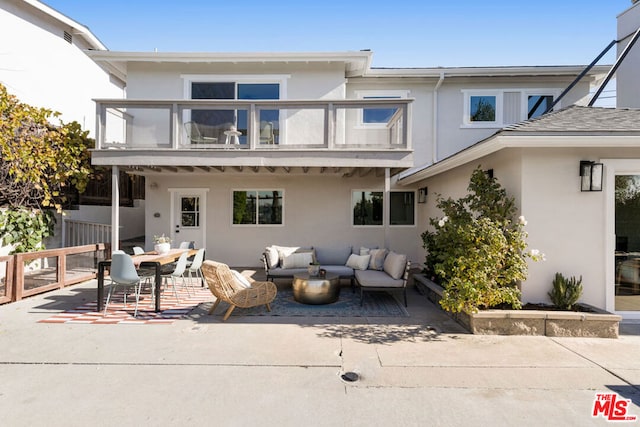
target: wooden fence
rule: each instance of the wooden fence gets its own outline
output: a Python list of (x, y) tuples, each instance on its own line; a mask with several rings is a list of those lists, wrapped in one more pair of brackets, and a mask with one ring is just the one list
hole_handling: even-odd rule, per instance
[(0, 304), (21, 300), (23, 298), (61, 288), (95, 278), (99, 261), (103, 260), (106, 252), (105, 243), (96, 244), (38, 251), (0, 257), (0, 264), (5, 266), (5, 275), (0, 280)]

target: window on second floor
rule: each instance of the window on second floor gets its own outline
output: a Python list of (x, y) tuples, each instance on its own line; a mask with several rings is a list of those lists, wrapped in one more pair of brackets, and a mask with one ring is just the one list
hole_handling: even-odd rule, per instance
[(553, 95), (531, 95), (531, 94), (527, 96), (527, 119), (532, 119), (538, 117), (546, 112), (553, 103), (554, 99)]
[[(359, 126), (368, 127), (385, 127), (389, 121), (397, 111), (397, 108), (365, 108), (361, 110), (361, 114), (358, 121)], [(409, 94), (409, 90), (367, 90), (363, 91), (356, 91), (356, 97), (359, 99), (398, 99), (407, 98)]]
[(464, 108), (462, 127), (477, 128), (498, 128), (522, 121), (538, 117), (546, 112), (550, 108), (558, 94), (558, 90), (552, 89), (506, 89), (504, 90), (463, 90)]

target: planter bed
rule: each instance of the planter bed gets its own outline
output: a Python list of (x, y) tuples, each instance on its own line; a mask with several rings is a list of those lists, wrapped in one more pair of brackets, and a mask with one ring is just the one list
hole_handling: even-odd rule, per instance
[[(517, 335), (538, 335), (558, 337), (585, 337), (618, 338), (619, 324), (621, 317), (582, 303), (583, 311), (539, 310), (483, 310), (470, 316), (465, 313), (449, 313), (453, 318), (474, 334)], [(443, 288), (420, 274), (413, 275), (416, 289), (439, 307), (439, 302), (442, 296)]]

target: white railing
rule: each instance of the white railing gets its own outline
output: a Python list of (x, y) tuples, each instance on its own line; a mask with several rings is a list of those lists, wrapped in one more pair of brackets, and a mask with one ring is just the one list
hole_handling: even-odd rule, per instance
[[(234, 148), (250, 149), (320, 149), (341, 150), (374, 149), (411, 149), (411, 120), (410, 109), (413, 99), (358, 99), (324, 100), (147, 100), (97, 99), (97, 127), (96, 149), (158, 149), (229, 148), (229, 143), (235, 143)], [(387, 123), (363, 124), (363, 109), (396, 109), (393, 115)], [(199, 123), (192, 116), (203, 117), (212, 116), (208, 123)], [(237, 130), (239, 139), (235, 140), (230, 134), (230, 130)], [(194, 122), (200, 129), (192, 129)]]
[(64, 219), (63, 230), (63, 237), (62, 246), (65, 247), (79, 246), (102, 243), (111, 243), (111, 225), (91, 222), (74, 220), (68, 219)]

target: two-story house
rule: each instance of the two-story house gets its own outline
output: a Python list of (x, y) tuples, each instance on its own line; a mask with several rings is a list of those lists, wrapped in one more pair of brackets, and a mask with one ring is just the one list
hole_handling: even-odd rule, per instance
[[(146, 176), (146, 247), (151, 248), (153, 235), (167, 234), (177, 241), (191, 241), (207, 249), (207, 257), (234, 265), (257, 266), (264, 246), (271, 245), (386, 247), (408, 254), (413, 261), (422, 262), (425, 258), (420, 235), (426, 228), (430, 212), (420, 185), (398, 185), (399, 173), (451, 156), (509, 124), (536, 117), (545, 112), (585, 67), (534, 67), (379, 69), (371, 68), (371, 51), (315, 53), (150, 53), (92, 51), (92, 59), (127, 82), (127, 99), (96, 99), (98, 121), (97, 148), (92, 155), (93, 163), (119, 170)], [(583, 98), (604, 70), (596, 67), (553, 108), (562, 108)], [(114, 205), (113, 223), (116, 233), (119, 219)]]

